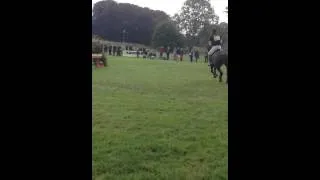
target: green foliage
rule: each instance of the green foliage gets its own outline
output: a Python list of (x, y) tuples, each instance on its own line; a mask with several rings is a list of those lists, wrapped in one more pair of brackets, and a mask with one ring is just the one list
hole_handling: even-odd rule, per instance
[(100, 36), (93, 34), (92, 35), (92, 39), (98, 40), (102, 40), (104, 39)]
[(178, 31), (176, 27), (173, 23), (172, 21), (163, 21), (156, 26), (152, 39), (152, 43), (153, 47), (157, 48), (163, 46), (175, 47), (180, 46), (178, 47), (183, 47), (184, 43), (183, 35)]
[(102, 54), (102, 61), (105, 67), (107, 67), (108, 66), (106, 54)]
[(181, 10), (180, 14), (175, 14), (173, 18), (174, 20), (177, 24), (179, 28), (179, 30), (186, 32), (186, 34), (188, 34), (192, 37), (196, 37), (202, 28), (207, 24), (214, 24), (212, 23), (218, 24), (217, 19), (218, 17), (214, 12), (209, 1), (210, 0), (186, 0)]
[(96, 42), (92, 42), (92, 53), (101, 53), (102, 51), (102, 45), (100, 43)]
[[(92, 32), (97, 35), (109, 40), (114, 41), (120, 42), (123, 40), (127, 42), (139, 43), (141, 44), (150, 45), (153, 31), (158, 22), (170, 18), (167, 14), (162, 11), (158, 11), (152, 10), (148, 8), (143, 8), (132, 4), (126, 3), (118, 3), (112, 0), (104, 0), (98, 2), (94, 4), (93, 10), (92, 25)], [(122, 34), (123, 30), (127, 32), (126, 34)]]

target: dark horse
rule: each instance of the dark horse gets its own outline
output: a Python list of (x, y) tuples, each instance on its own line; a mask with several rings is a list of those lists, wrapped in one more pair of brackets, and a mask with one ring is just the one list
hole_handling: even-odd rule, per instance
[[(219, 77), (219, 82), (222, 82), (222, 79), (223, 73), (221, 69), (222, 65), (225, 65), (227, 72), (227, 74), (228, 74), (228, 54), (221, 50), (219, 50), (214, 53), (214, 54), (209, 57), (210, 67), (211, 73), (212, 73), (214, 78), (216, 78), (218, 76), (216, 72), (216, 70), (218, 70), (220, 74)], [(227, 76), (226, 84), (227, 82), (228, 84), (228, 75)]]

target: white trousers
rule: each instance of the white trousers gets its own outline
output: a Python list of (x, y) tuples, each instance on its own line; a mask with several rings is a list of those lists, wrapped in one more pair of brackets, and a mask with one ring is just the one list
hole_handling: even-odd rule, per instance
[(219, 45), (215, 46), (213, 46), (208, 53), (209, 57), (210, 56), (217, 50), (220, 49), (221, 51), (222, 47)]
[(221, 51), (222, 47), (219, 45), (216, 46), (213, 46), (208, 53), (208, 63), (210, 66), (210, 60), (211, 60), (213, 59), (209, 57), (217, 50), (220, 49)]

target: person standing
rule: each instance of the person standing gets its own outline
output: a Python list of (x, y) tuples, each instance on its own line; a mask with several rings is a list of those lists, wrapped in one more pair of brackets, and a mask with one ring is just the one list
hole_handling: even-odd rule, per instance
[(193, 51), (192, 49), (189, 53), (190, 60), (191, 64), (193, 61)]
[(116, 46), (113, 46), (113, 56), (117, 55), (116, 54), (117, 48)]
[(121, 47), (119, 45), (117, 48), (117, 56), (121, 56)]
[(181, 49), (180, 52), (180, 60), (182, 63), (184, 53), (183, 49)]
[(161, 60), (162, 58), (163, 60), (162, 56), (163, 58), (164, 48), (165, 47), (161, 47), (160, 50), (160, 56), (159, 54)]
[(196, 62), (196, 64), (199, 58), (199, 52), (200, 51), (196, 50), (194, 56), (195, 54), (195, 58)]
[(180, 48), (178, 47), (176, 51), (176, 52), (177, 59), (175, 60), (179, 61), (180, 57)]
[(208, 54), (205, 54), (204, 59), (205, 57), (205, 63), (209, 62), (208, 61)]
[(166, 49), (166, 52), (167, 58), (165, 59), (169, 60), (170, 50), (170, 49), (169, 45)]
[(109, 52), (109, 55), (112, 55), (112, 46), (109, 46), (109, 50), (108, 48)]

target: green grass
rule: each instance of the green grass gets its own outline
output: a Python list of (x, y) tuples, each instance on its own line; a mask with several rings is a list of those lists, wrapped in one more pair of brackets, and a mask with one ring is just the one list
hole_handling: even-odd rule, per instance
[(226, 83), (219, 83), (209, 72), (207, 65), (203, 63), (192, 64), (188, 61), (177, 63), (173, 61), (145, 60), (133, 58), (117, 57), (108, 56), (108, 63), (109, 67), (93, 70), (93, 179), (98, 180), (200, 180), (208, 179), (217, 180), (227, 179), (227, 129), (228, 119), (227, 115), (228, 89)]

